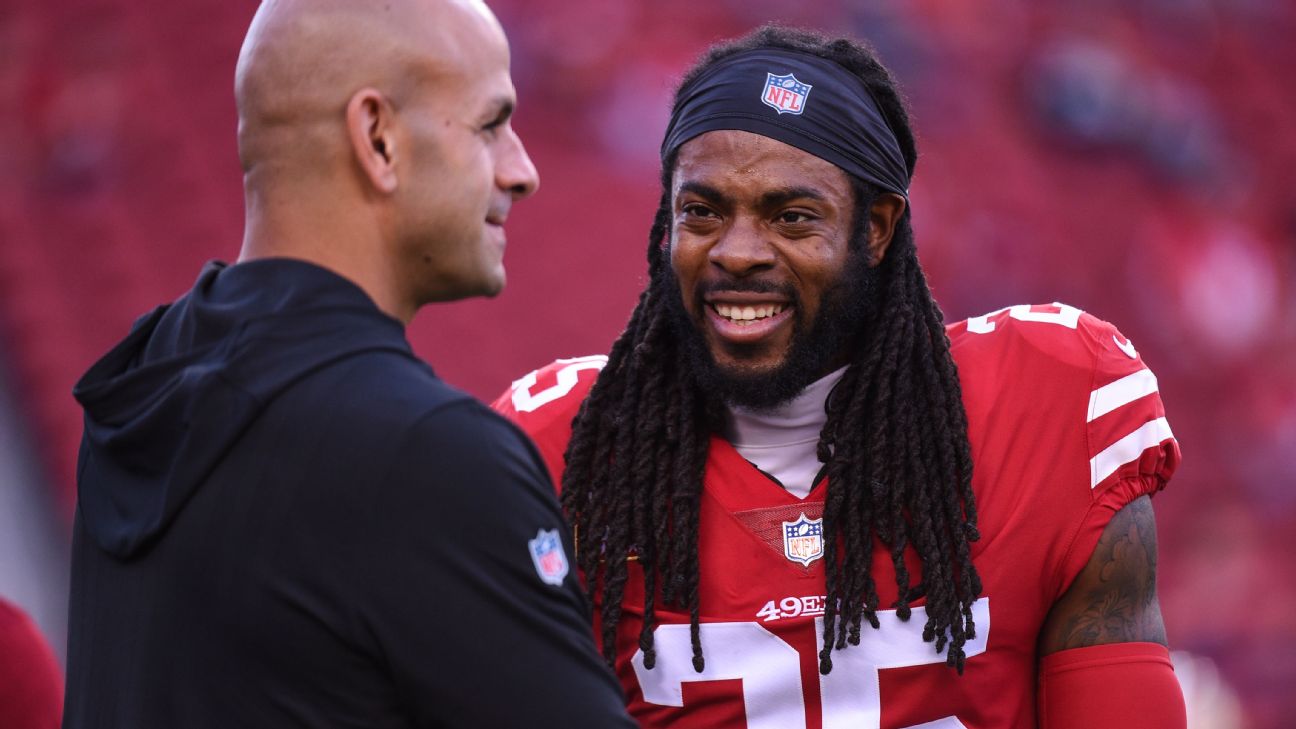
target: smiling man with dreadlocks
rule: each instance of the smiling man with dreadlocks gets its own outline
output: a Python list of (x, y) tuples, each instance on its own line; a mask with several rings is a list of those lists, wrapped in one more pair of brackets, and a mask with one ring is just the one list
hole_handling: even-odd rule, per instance
[(742, 40), (716, 47), (682, 80), (662, 149), (662, 198), (648, 241), (649, 284), (610, 355), (562, 360), (520, 379), (496, 404), (534, 437), (558, 483), (578, 540), (576, 559), (594, 602), (603, 651), (623, 681), (632, 712), (645, 727), (907, 727), (985, 729), (1008, 727), (1183, 727), (1183, 702), (1170, 666), (1155, 589), (1156, 541), (1149, 496), (1163, 487), (1180, 459), (1152, 376), (1129, 341), (1109, 324), (1067, 305), (1016, 306), (946, 327), (917, 260), (907, 192), (917, 153), (898, 87), (867, 46), (769, 26)]

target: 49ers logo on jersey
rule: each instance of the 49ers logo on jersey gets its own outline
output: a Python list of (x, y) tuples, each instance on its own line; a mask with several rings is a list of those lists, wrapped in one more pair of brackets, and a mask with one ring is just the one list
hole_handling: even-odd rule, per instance
[(822, 557), (824, 553), (822, 518), (809, 520), (803, 511), (797, 520), (790, 522), (782, 522), (783, 532), (784, 554), (788, 560), (797, 562), (807, 567), (814, 561)]

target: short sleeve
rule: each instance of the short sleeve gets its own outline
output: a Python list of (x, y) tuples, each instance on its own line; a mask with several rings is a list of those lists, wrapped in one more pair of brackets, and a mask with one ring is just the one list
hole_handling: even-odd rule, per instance
[(364, 591), (357, 596), (364, 625), (374, 638), (416, 726), (631, 726), (618, 684), (595, 650), (588, 608), (567, 555), (572, 554), (571, 541), (554, 494), (533, 447), (517, 429), (475, 401), (461, 401), (427, 414), (408, 432), (398, 460), (375, 487), (364, 528), (388, 547), (381, 553), (403, 555), (395, 561), (359, 557), (354, 564)]
[(1110, 324), (1085, 314), (1080, 321), (1081, 330), (1095, 358), (1088, 401), (1085, 430), (1091, 503), (1073, 539), (1062, 566), (1061, 589), (1065, 590), (1087, 562), (1104, 528), (1116, 512), (1139, 497), (1154, 494), (1164, 488), (1179, 465), (1181, 454), (1167, 417), (1155, 374), (1144, 362), (1131, 341)]

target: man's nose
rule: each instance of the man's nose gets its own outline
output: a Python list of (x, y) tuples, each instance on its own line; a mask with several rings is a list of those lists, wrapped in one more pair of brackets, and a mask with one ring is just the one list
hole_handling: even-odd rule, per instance
[(709, 258), (712, 264), (724, 269), (728, 274), (737, 277), (745, 276), (772, 268), (776, 261), (776, 251), (771, 242), (767, 239), (768, 231), (764, 231), (755, 221), (739, 216), (732, 221), (709, 251)]
[(539, 186), (538, 172), (515, 131), (511, 127), (507, 130), (510, 137), (510, 144), (497, 163), (497, 185), (510, 193), (514, 201), (522, 199), (535, 193)]

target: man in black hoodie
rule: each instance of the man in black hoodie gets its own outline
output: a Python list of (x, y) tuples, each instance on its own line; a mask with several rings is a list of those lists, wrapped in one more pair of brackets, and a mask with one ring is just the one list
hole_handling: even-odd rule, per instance
[(391, 0), (380, 5), (349, 0), (267, 0), (253, 20), (236, 72), (240, 154), (244, 167), (248, 222), (238, 264), (209, 263), (188, 295), (141, 318), (126, 339), (91, 368), (74, 390), (86, 413), (75, 527), (65, 728), (630, 726), (614, 679), (595, 654), (583, 599), (567, 557), (573, 548), (544, 469), (529, 440), (477, 402), (443, 384), (410, 350), (403, 328), (423, 303), (496, 293), (504, 286), (502, 225), (511, 204), (536, 189), (536, 172), (508, 121), (514, 102), (507, 43), (495, 18), (479, 0)]

